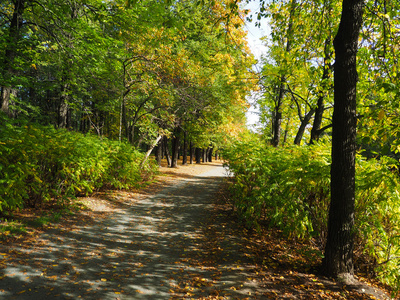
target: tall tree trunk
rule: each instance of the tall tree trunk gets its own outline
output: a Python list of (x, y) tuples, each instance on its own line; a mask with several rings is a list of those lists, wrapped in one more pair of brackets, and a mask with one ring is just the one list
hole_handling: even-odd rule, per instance
[(119, 141), (122, 141), (122, 132), (123, 124), (125, 124), (126, 117), (125, 114), (125, 94), (124, 92), (121, 98), (120, 112), (119, 121)]
[(3, 87), (1, 92), (2, 102), (1, 111), (2, 111), (8, 115), (9, 117), (14, 118), (16, 115), (16, 113), (11, 107), (13, 103), (12, 96), (15, 97), (17, 97), (17, 90), (10, 87)]
[(163, 139), (164, 141), (163, 140), (164, 148), (164, 153), (167, 161), (167, 165), (170, 166), (171, 166), (171, 159), (169, 151), (168, 142), (168, 140), (166, 136), (165, 135)]
[(58, 127), (61, 128), (67, 128), (69, 124), (68, 123), (68, 112), (69, 108), (68, 99), (68, 93), (69, 85), (65, 83), (63, 85), (62, 83), (62, 88), (60, 96), (60, 102), (58, 114)]
[(202, 149), (201, 148), (197, 148), (196, 146), (195, 152), (196, 164), (200, 164), (201, 162), (202, 153)]
[(287, 120), (286, 125), (284, 132), (284, 136), (283, 141), (281, 144), (283, 147), (286, 144), (287, 140), (287, 138), (289, 131), (291, 121), (291, 117), (290, 116)]
[(339, 28), (334, 41), (334, 46), (336, 55), (334, 73), (334, 104), (332, 138), (331, 192), (331, 201), (329, 213), (328, 232), (323, 268), (327, 275), (351, 282), (354, 274), (353, 257), (355, 188), (355, 162), (356, 140), (356, 89), (358, 77), (356, 67), (356, 59), (358, 47), (358, 39), (361, 26), (364, 4), (364, 0), (344, 0), (342, 6), (342, 13)]
[(176, 127), (174, 131), (175, 131), (175, 135), (172, 141), (172, 152), (171, 163), (170, 167), (172, 168), (176, 168), (178, 165), (177, 163), (178, 159), (180, 143), (180, 131), (181, 131), (180, 127)]
[(162, 156), (162, 138), (158, 143), (157, 147), (156, 148), (156, 159), (158, 166), (161, 166)]
[[(280, 142), (281, 134), (282, 112), (283, 99), (285, 94), (286, 88), (286, 76), (282, 75), (280, 79), (279, 89), (278, 93), (275, 107), (274, 111), (273, 132), (272, 146), (278, 147)], [(293, 33), (293, 22), (296, 6), (296, 0), (291, 0), (291, 5), (289, 19), (288, 28), (286, 34), (286, 52), (291, 52)]]
[(190, 164), (193, 164), (194, 160), (194, 156), (196, 155), (194, 155), (195, 147), (194, 149), (193, 144), (191, 140), (190, 142), (190, 148), (189, 146), (190, 150)]
[(279, 91), (276, 103), (274, 110), (273, 135), (272, 145), (276, 147), (279, 146), (281, 134), (282, 113), (281, 111), (282, 109), (282, 104), (284, 95), (285, 85), (286, 79), (284, 75), (282, 75), (280, 80), (280, 84)]
[(10, 87), (2, 87), (1, 92), (1, 100), (2, 98), (1, 111), (2, 111), (8, 115), (10, 117), (14, 117), (15, 115), (12, 109), (11, 110), (12, 103), (12, 99), (11, 95), (17, 95), (17, 91), (14, 89)]
[(211, 146), (208, 150), (208, 162), (212, 162), (212, 159), (213, 149)]
[(184, 137), (183, 146), (182, 157), (183, 155), (182, 160), (182, 165), (187, 165), (187, 152), (188, 148), (187, 133), (188, 132), (184, 131)]
[[(61, 87), (60, 99), (59, 112), (59, 128), (67, 128), (70, 126), (69, 117), (70, 106), (69, 102), (71, 99), (69, 96), (71, 89), (71, 66), (74, 60), (73, 55), (65, 53), (66, 56), (62, 66)], [(71, 20), (78, 19), (79, 15), (78, 5), (76, 2), (72, 2), (70, 6), (70, 16)], [(71, 32), (65, 34), (68, 41), (67, 48), (72, 49), (74, 48), (73, 43), (73, 36)]]
[(323, 115), (325, 108), (324, 102), (325, 98), (324, 94), (324, 90), (329, 88), (328, 84), (323, 83), (328, 80), (330, 75), (332, 71), (332, 66), (330, 62), (332, 57), (332, 53), (330, 49), (331, 43), (331, 39), (332, 38), (328, 37), (325, 42), (324, 51), (324, 61), (323, 72), (321, 80), (322, 84), (319, 94), (317, 102), (317, 106), (315, 110), (315, 114), (313, 124), (311, 131), (310, 144), (318, 140), (322, 132), (321, 128), (323, 117)]
[(26, 0), (18, 0), (14, 1), (14, 8), (13, 13), (11, 21), (9, 25), (8, 32), (6, 38), (6, 47), (5, 51), (4, 60), (2, 63), (1, 72), (6, 79), (11, 82), (5, 82), (1, 89), (1, 110), (12, 118), (14, 115), (10, 107), (12, 103), (12, 99), (11, 95), (17, 96), (17, 90), (13, 86), (12, 77), (16, 75), (16, 70), (14, 66), (15, 59), (17, 55), (18, 44), (21, 37), (21, 30), (20, 30), (23, 25), (23, 17), (22, 17), (25, 7)]
[(203, 148), (201, 153), (202, 155), (202, 162), (205, 163), (207, 162), (207, 149), (205, 149)]

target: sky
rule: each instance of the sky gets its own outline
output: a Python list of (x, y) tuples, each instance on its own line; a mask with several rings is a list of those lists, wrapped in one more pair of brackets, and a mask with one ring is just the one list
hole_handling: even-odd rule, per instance
[[(254, 17), (254, 12), (258, 11), (259, 5), (259, 1), (252, 1), (243, 8), (249, 9), (253, 13), (253, 17), (254, 21), (252, 23), (246, 22), (245, 29), (247, 32), (247, 38), (250, 48), (256, 59), (260, 59), (263, 54), (265, 54), (267, 49), (263, 43), (260, 39), (264, 36), (269, 35), (269, 27), (266, 19), (260, 20), (261, 24), (260, 28), (255, 26), (256, 17)], [(253, 106), (251, 106), (246, 115), (247, 117), (247, 124), (250, 128), (257, 124), (258, 120), (258, 110)], [(251, 103), (255, 101), (255, 96), (248, 98), (249, 102)]]

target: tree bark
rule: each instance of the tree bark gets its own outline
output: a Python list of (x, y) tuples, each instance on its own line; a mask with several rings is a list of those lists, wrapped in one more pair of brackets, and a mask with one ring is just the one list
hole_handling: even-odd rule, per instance
[(162, 156), (162, 144), (160, 140), (156, 148), (156, 159), (158, 166), (161, 166)]
[(195, 150), (193, 146), (193, 144), (190, 140), (190, 148), (189, 146), (190, 150), (190, 164), (193, 164), (194, 160), (194, 155), (195, 157), (194, 152)]
[(142, 169), (147, 160), (151, 153), (154, 148), (158, 144), (162, 137), (162, 135), (159, 135), (153, 142), (150, 146), (145, 155), (145, 156), (142, 161), (140, 165), (140, 169)]
[(184, 137), (183, 146), (182, 157), (183, 155), (182, 160), (182, 165), (187, 165), (187, 152), (188, 148), (187, 145), (188, 147), (187, 137), (187, 133), (188, 132), (184, 131)]
[(166, 136), (164, 136), (164, 143), (163, 141), (164, 147), (164, 151), (167, 162), (167, 165), (170, 166), (171, 166), (171, 158), (169, 153), (168, 140)]
[(213, 150), (213, 149), (211, 146), (208, 150), (208, 162), (212, 162)]
[(281, 81), (278, 95), (274, 111), (273, 133), (273, 136), (272, 145), (276, 147), (279, 146), (281, 134), (282, 113), (281, 111), (282, 109), (282, 105), (284, 94), (286, 78), (282, 74), (280, 81)]
[(195, 154), (196, 164), (200, 164), (201, 162), (202, 153), (202, 149), (200, 148), (196, 148), (195, 150)]
[(204, 149), (203, 147), (201, 154), (202, 152), (202, 162), (205, 163), (207, 162), (207, 149)]
[(295, 145), (300, 145), (302, 139), (307, 125), (308, 125), (315, 111), (315, 109), (311, 109), (301, 120), (301, 124), (297, 132), (294, 142)]
[(4, 60), (2, 63), (2, 68), (1, 70), (3, 75), (9, 82), (5, 82), (1, 89), (1, 110), (9, 116), (13, 117), (14, 115), (10, 108), (12, 100), (11, 95), (17, 96), (17, 90), (13, 86), (12, 82), (12, 77), (16, 75), (16, 71), (14, 67), (14, 62), (17, 55), (18, 43), (21, 38), (21, 30), (20, 30), (23, 25), (23, 20), (22, 16), (25, 8), (25, 0), (15, 0), (14, 3), (14, 9), (8, 32), (6, 39), (7, 43), (5, 51)]
[(330, 48), (331, 43), (331, 39), (332, 38), (328, 37), (325, 42), (324, 55), (324, 67), (322, 76), (321, 81), (322, 82), (321, 86), (321, 90), (318, 97), (313, 124), (311, 131), (310, 144), (318, 140), (322, 132), (321, 127), (323, 118), (323, 114), (325, 109), (324, 100), (325, 102), (324, 91), (326, 89), (330, 89), (329, 85), (325, 83), (329, 78), (332, 71), (332, 66), (330, 62), (332, 55)]
[(334, 43), (336, 57), (334, 71), (334, 103), (332, 138), (331, 192), (331, 201), (329, 213), (328, 232), (323, 268), (326, 275), (351, 282), (354, 274), (353, 256), (355, 188), (355, 162), (356, 140), (356, 89), (358, 77), (356, 67), (356, 59), (358, 47), (358, 40), (360, 29), (362, 25), (362, 17), (364, 4), (364, 0), (344, 0), (342, 6), (342, 13), (339, 28)]
[(58, 114), (58, 127), (61, 128), (68, 128), (69, 124), (68, 123), (68, 113), (69, 109), (68, 98), (68, 93), (69, 85), (67, 84), (62, 84), (62, 88), (60, 98), (60, 102)]
[[(278, 147), (280, 142), (281, 134), (282, 112), (283, 99), (285, 94), (286, 86), (286, 76), (282, 75), (280, 79), (279, 89), (277, 97), (276, 104), (274, 111), (273, 132), (272, 146)], [(293, 23), (294, 15), (296, 7), (296, 0), (291, 0), (291, 5), (289, 19), (288, 28), (286, 34), (286, 52), (291, 52), (293, 33)]]
[(175, 135), (172, 141), (172, 152), (171, 163), (170, 167), (173, 168), (177, 168), (178, 164), (177, 164), (179, 152), (180, 140), (180, 131), (181, 131), (180, 127), (176, 127), (174, 131), (175, 131)]

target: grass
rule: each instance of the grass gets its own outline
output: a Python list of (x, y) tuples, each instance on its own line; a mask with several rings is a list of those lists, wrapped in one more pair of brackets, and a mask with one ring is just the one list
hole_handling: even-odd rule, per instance
[(32, 233), (34, 231), (45, 227), (54, 224), (59, 223), (64, 217), (69, 216), (74, 214), (74, 211), (78, 210), (81, 207), (75, 206), (64, 208), (59, 208), (55, 207), (44, 209), (39, 210), (23, 209), (18, 212), (14, 212), (4, 217), (0, 218), (0, 241), (6, 241), (21, 237), (26, 234)]
[(27, 233), (27, 231), (26, 224), (16, 221), (4, 219), (0, 219), (0, 240), (5, 240), (8, 238), (17, 236), (23, 234)]

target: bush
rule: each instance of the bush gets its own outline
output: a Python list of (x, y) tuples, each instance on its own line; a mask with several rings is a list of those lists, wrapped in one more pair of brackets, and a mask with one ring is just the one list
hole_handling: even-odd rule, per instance
[[(279, 227), (288, 236), (304, 239), (313, 239), (322, 251), (326, 239), (328, 214), (330, 197), (330, 147), (323, 143), (305, 147), (293, 146), (278, 148), (265, 145), (259, 141), (238, 142), (224, 152), (224, 156), (234, 177), (231, 187), (235, 207), (248, 226), (258, 227), (262, 222), (268, 222), (269, 226)], [(368, 258), (371, 266), (383, 281), (390, 284), (396, 289), (400, 289), (400, 257), (399, 253), (400, 249), (400, 207), (398, 173), (391, 170), (397, 170), (393, 162), (386, 158), (367, 160), (358, 154), (356, 165), (356, 254), (361, 254)]]
[[(51, 127), (42, 127), (35, 125), (18, 126), (6, 125), (0, 128), (0, 211), (13, 209), (24, 206), (39, 206), (44, 202), (54, 198), (63, 203), (68, 202), (68, 198), (83, 194), (89, 194), (96, 190), (105, 186), (117, 188), (129, 188), (135, 186), (142, 178), (143, 172), (138, 168), (144, 155), (128, 144), (103, 139), (93, 136), (88, 136), (64, 130), (57, 130)], [(147, 165), (146, 176), (154, 174), (155, 170), (151, 163)]]
[[(260, 222), (267, 220), (271, 226), (276, 226), (283, 230), (285, 234), (300, 238), (315, 237), (326, 233), (326, 214), (329, 192), (329, 170), (330, 160), (328, 150), (322, 147), (313, 146), (309, 148), (294, 147), (282, 148), (276, 148), (263, 145), (258, 142), (246, 145), (238, 144), (224, 153), (224, 157), (228, 160), (230, 169), (235, 175), (235, 184), (233, 185), (235, 202), (235, 206), (248, 225), (257, 227)], [(246, 157), (240, 157), (244, 152)]]

